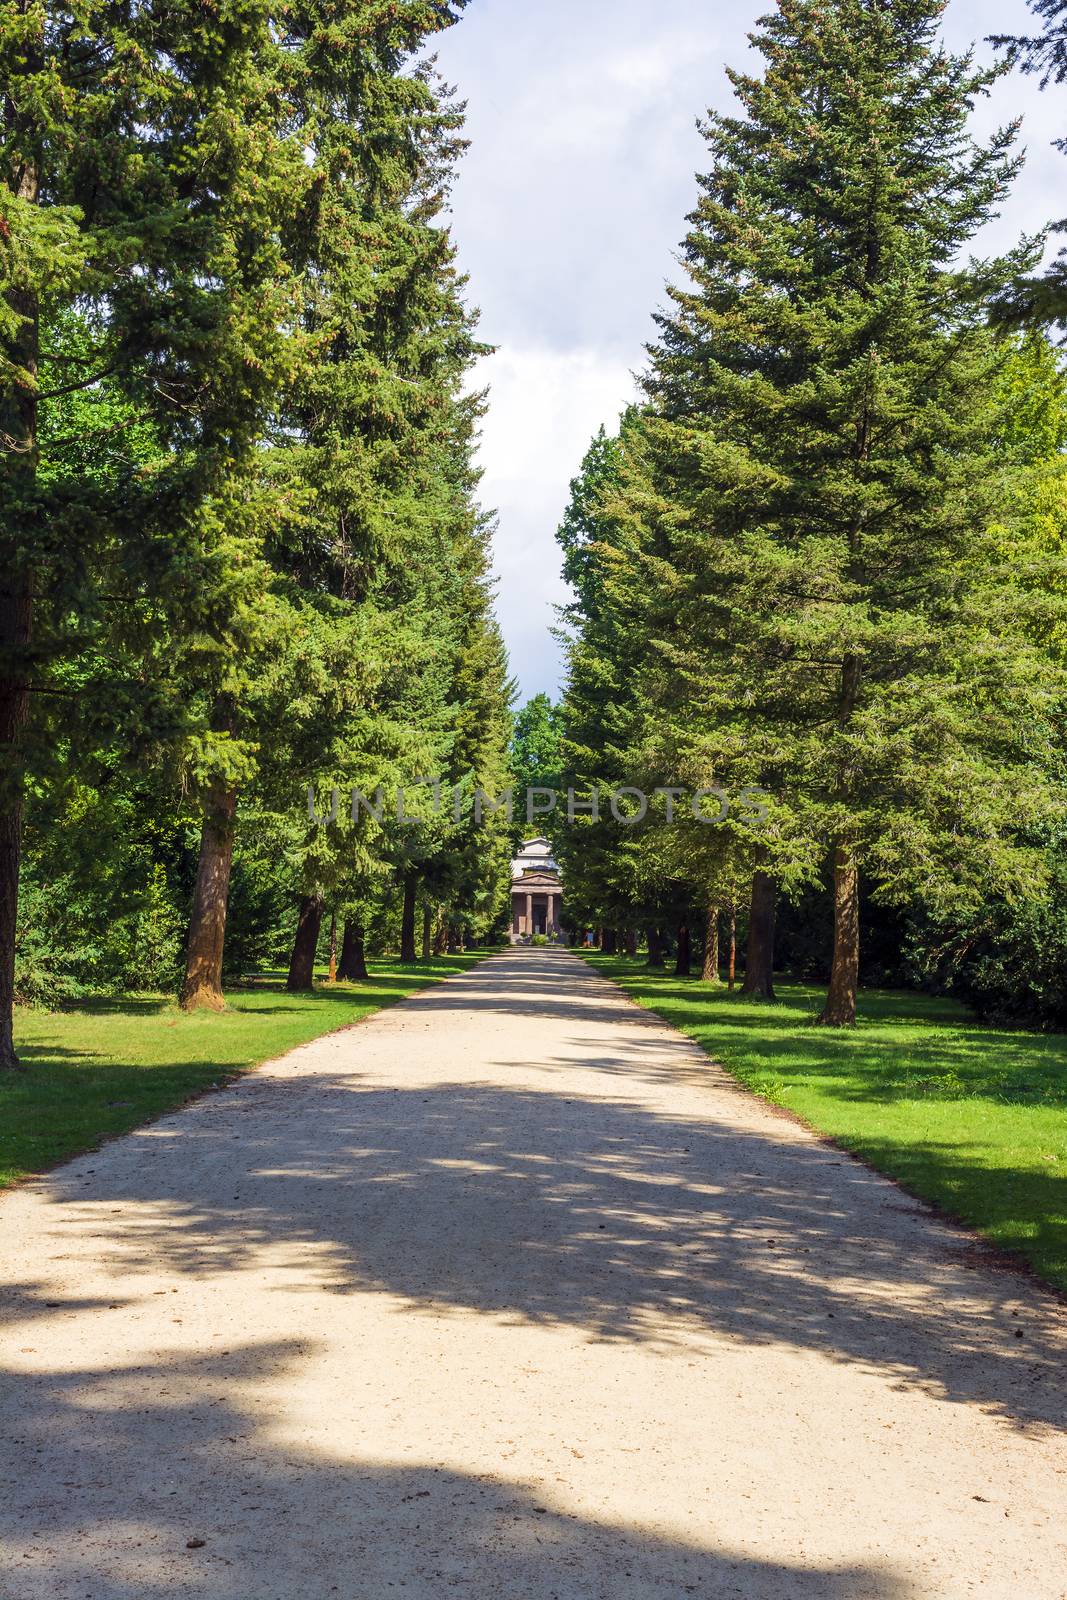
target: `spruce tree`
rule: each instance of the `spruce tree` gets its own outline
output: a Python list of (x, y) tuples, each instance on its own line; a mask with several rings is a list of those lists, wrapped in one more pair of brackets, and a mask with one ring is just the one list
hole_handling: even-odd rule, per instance
[[(611, 434), (602, 426), (592, 440), (570, 485), (570, 500), (555, 536), (563, 552), (562, 571), (575, 597), (562, 613), (560, 635), (564, 647), (567, 672), (559, 719), (563, 736), (561, 788), (573, 789), (583, 805), (560, 831), (555, 845), (566, 881), (565, 913), (574, 927), (615, 927), (642, 919), (636, 900), (630, 830), (614, 818), (607, 803), (610, 791), (628, 782), (627, 749), (633, 726), (631, 635), (620, 627), (605, 595), (605, 569), (611, 553), (612, 528), (605, 507), (618, 485), (622, 454), (621, 433), (632, 418), (623, 417), (620, 432)], [(587, 808), (595, 795), (596, 815)]]
[(799, 872), (805, 843), (830, 845), (835, 907), (834, 957), (824, 1022), (854, 1022), (859, 947), (858, 872), (866, 859), (888, 895), (906, 896), (931, 871), (1026, 873), (997, 830), (1026, 750), (1028, 719), (1046, 714), (1012, 615), (1009, 574), (998, 592), (979, 582), (1003, 478), (998, 448), (997, 376), (1007, 356), (986, 331), (987, 300), (1014, 277), (1021, 258), (964, 268), (960, 252), (1001, 201), (1016, 170), (1010, 127), (980, 147), (967, 134), (972, 105), (998, 74), (938, 45), (942, 0), (782, 0), (753, 38), (765, 61), (762, 76), (732, 73), (740, 114), (710, 117), (705, 128), (711, 159), (684, 251), (689, 284), (675, 290), (652, 355), (643, 482), (629, 492), (624, 597), (647, 618), (650, 698), (673, 721), (680, 748), (699, 748), (719, 783), (740, 779), (774, 787)]
[[(1067, 78), (1067, 0), (1030, 0), (1031, 10), (1044, 26), (1040, 34), (1025, 36), (997, 35), (990, 42), (1008, 51), (1009, 59), (1027, 74), (1040, 76), (1040, 88), (1045, 89), (1051, 84), (1062, 85)], [(1067, 252), (1062, 251), (1043, 275), (1023, 277), (998, 296), (994, 308), (995, 321), (1004, 324), (1034, 328), (1067, 321)], [(1062, 232), (1067, 225), (1067, 218), (1054, 223), (1055, 231)], [(1067, 151), (1067, 140), (1061, 138), (1055, 145), (1062, 152)]]
[[(212, 514), (200, 515), (206, 501), (223, 492), (230, 463), (248, 447), (273, 384), (288, 295), (279, 273), (273, 221), (303, 163), (300, 148), (278, 137), (273, 69), (279, 59), (273, 15), (265, 5), (244, 5), (208, 29), (196, 4), (130, 7), (101, 0), (73, 12), (33, 5), (6, 7), (0, 24), (0, 446), (4, 455), (0, 544), (0, 1063), (11, 1066), (11, 978), (24, 782), (42, 748), (40, 701), (58, 690), (53, 677), (87, 641), (120, 655), (128, 638), (143, 651), (178, 618), (192, 632), (202, 625), (201, 582), (212, 569)], [(88, 475), (79, 485), (41, 460), (40, 408), (107, 380), (152, 430), (157, 456), (149, 469), (130, 452), (121, 471)], [(53, 336), (77, 304), (86, 336), (78, 350), (60, 348)], [(135, 683), (145, 684), (141, 721), (154, 719), (157, 679), (133, 672), (122, 686), (133, 708)], [(89, 693), (67, 699), (72, 722), (95, 713)]]
[[(206, 811), (183, 1004), (221, 1005), (222, 940), (237, 791), (255, 785), (290, 806), (303, 783), (320, 779), (363, 788), (370, 750), (385, 765), (416, 754), (395, 677), (430, 653), (420, 625), (421, 576), (434, 559), (432, 468), (448, 400), (473, 349), (468, 316), (459, 301), (448, 234), (438, 224), (461, 117), (436, 91), (430, 73), (410, 66), (426, 35), (449, 22), (455, 13), (414, 0), (410, 4), (337, 9), (313, 3), (287, 12), (288, 63), (280, 91), (306, 158), (295, 202), (278, 215), (284, 254), (294, 279), (293, 368), (277, 397), (268, 442), (254, 461), (271, 517), (260, 517), (264, 607), (231, 606), (230, 625), (251, 624), (242, 646), (233, 638), (201, 675), (201, 694), (212, 685), (212, 716), (227, 718), (198, 773)], [(311, 829), (300, 851), (300, 915), (289, 986), (308, 987), (327, 891), (338, 879), (338, 835)]]
[(1029, 0), (1030, 8), (1043, 25), (1043, 31), (1037, 35), (995, 35), (991, 41), (997, 47), (1009, 49), (1027, 72), (1041, 73), (1041, 86), (1046, 87), (1049, 82), (1062, 83), (1067, 77), (1067, 0)]

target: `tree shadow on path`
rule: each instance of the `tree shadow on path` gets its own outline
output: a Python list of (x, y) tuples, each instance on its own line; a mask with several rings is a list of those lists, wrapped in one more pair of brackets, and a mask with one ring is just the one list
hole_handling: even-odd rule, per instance
[(270, 1387), (284, 1381), (308, 1355), (307, 1343), (254, 1343), (203, 1357), (161, 1354), (143, 1365), (80, 1369), (20, 1380), (26, 1417), (12, 1443), (35, 1463), (34, 1492), (18, 1481), (0, 1501), (0, 1532), (7, 1557), (3, 1600), (331, 1600), (381, 1600), (395, 1592), (413, 1600), (438, 1600), (454, 1592), (489, 1600), (648, 1600), (649, 1596), (787, 1600), (911, 1600), (915, 1590), (885, 1562), (829, 1570), (798, 1555), (795, 1563), (762, 1560), (740, 1549), (715, 1548), (713, 1505), (695, 1509), (692, 1543), (569, 1514), (533, 1485), (426, 1465), (353, 1463), (350, 1449), (334, 1458), (321, 1437), (314, 1450), (273, 1438)]
[(992, 1271), (987, 1254), (864, 1167), (774, 1118), (761, 1131), (703, 1117), (675, 1117), (620, 1099), (452, 1082), (408, 1089), (361, 1088), (357, 1078), (317, 1073), (303, 1078), (257, 1077), (201, 1107), (182, 1126), (179, 1155), (149, 1133), (111, 1147), (106, 1180), (83, 1178), (79, 1162), (49, 1180), (49, 1196), (74, 1204), (63, 1231), (85, 1231), (118, 1281), (133, 1268), (205, 1278), (253, 1267), (266, 1251), (309, 1262), (309, 1282), (338, 1294), (376, 1292), (401, 1297), (412, 1309), (479, 1313), (540, 1325), (572, 1327), (596, 1342), (683, 1345), (702, 1335), (809, 1351), (885, 1374), (941, 1398), (978, 1405), (1020, 1424), (1062, 1425), (1067, 1409), (1064, 1324), (1057, 1304), (1010, 1272)]

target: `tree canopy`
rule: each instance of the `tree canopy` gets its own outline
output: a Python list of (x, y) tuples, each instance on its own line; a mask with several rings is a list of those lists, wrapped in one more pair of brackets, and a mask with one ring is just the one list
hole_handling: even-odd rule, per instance
[[(394, 790), (423, 774), (467, 790), (505, 774), (510, 685), (490, 600), (489, 537), (472, 458), (482, 403), (467, 381), (480, 347), (443, 211), (462, 139), (462, 110), (436, 76), (424, 46), (463, 9), (426, 0), (280, 7), (258, 0), (206, 22), (198, 6), (7, 7), (0, 25), (0, 404), (4, 469), (0, 596), (0, 1060), (12, 1064), (11, 1002), (103, 982), (176, 982), (179, 938), (188, 917), (183, 1002), (221, 1006), (223, 973), (234, 960), (276, 958), (298, 930), (290, 981), (309, 984), (323, 906), (366, 924), (391, 915), (412, 872), (455, 929), (485, 931), (495, 914), (507, 841), (462, 810), (408, 823), (387, 811), (308, 822), (307, 789)], [(86, 850), (108, 865), (90, 884), (83, 869)]]
[(1035, 363), (1058, 384), (1050, 359), (990, 331), (990, 308), (1033, 258), (1027, 244), (1005, 259), (964, 264), (965, 246), (1005, 196), (1018, 168), (1012, 126), (979, 145), (968, 132), (973, 105), (1004, 68), (983, 68), (940, 47), (938, 0), (873, 6), (865, 0), (792, 0), (764, 19), (754, 37), (763, 68), (731, 76), (740, 110), (704, 123), (709, 158), (683, 251), (687, 280), (673, 289), (650, 355), (645, 402), (613, 439), (595, 439), (559, 535), (575, 593), (564, 718), (568, 752), (589, 782), (768, 793), (760, 824), (730, 816), (719, 828), (649, 815), (640, 834), (603, 821), (574, 847), (588, 909), (606, 920), (678, 925), (683, 948), (694, 912), (752, 891), (749, 958), (765, 944), (772, 884), (798, 896), (831, 871), (836, 928), (825, 1022), (851, 1024), (859, 971), (861, 872), (883, 905), (927, 904), (964, 921), (992, 897), (1005, 904), (1043, 891), (1049, 863), (1018, 820), (1060, 814), (1058, 776), (1049, 766), (1062, 721), (1062, 669), (1034, 628), (1055, 604), (1047, 580), (1037, 593), (1002, 530), (1018, 503), (1039, 432), (1046, 460), (1063, 442), (1038, 405), (1028, 425), (1019, 407), (1019, 382)]

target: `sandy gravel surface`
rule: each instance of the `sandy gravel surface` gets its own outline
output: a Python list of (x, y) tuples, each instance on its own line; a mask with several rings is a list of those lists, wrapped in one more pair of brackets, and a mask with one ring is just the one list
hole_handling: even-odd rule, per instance
[(3, 1600), (320, 1600), (406, 1596), (408, 1600), (616, 1600), (693, 1595), (785, 1600), (991, 1596), (1046, 1600), (1067, 1595), (1067, 1321), (1062, 1307), (879, 1178), (744, 1094), (691, 1046), (565, 952), (504, 954), (367, 1022), (303, 1048), (247, 1079), (0, 1201), (4, 1302)]

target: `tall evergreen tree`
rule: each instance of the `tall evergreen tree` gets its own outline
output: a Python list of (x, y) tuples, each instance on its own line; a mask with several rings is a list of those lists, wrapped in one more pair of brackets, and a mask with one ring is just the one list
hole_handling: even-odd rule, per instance
[(1014, 778), (1048, 706), (1013, 615), (1009, 572), (990, 585), (984, 563), (996, 559), (987, 533), (1004, 481), (998, 450), (997, 376), (1007, 356), (985, 330), (987, 298), (1012, 279), (1021, 258), (963, 269), (959, 253), (1003, 197), (1015, 171), (1010, 127), (981, 148), (967, 136), (972, 105), (998, 74), (943, 51), (936, 38), (943, 0), (782, 0), (753, 38), (765, 61), (763, 75), (731, 74), (741, 114), (711, 117), (704, 129), (712, 158), (684, 252), (690, 284), (676, 290), (653, 355), (644, 480), (628, 493), (623, 599), (648, 618), (651, 695), (722, 783), (739, 776), (777, 790), (792, 852), (825, 840), (831, 848), (835, 906), (834, 958), (824, 1021), (843, 1026), (854, 1022), (859, 943), (858, 870), (866, 858), (886, 895), (904, 895), (933, 870), (1018, 883), (1034, 865), (1005, 840)]
[[(641, 615), (619, 610), (609, 583), (613, 563), (619, 556), (619, 530), (610, 511), (621, 489), (627, 443), (636, 437), (637, 412), (629, 410), (613, 436), (601, 428), (592, 441), (570, 486), (570, 500), (556, 537), (563, 551), (563, 573), (575, 596), (562, 615), (567, 674), (560, 715), (563, 733), (562, 762), (565, 781), (585, 803), (555, 841), (567, 883), (566, 911), (573, 924), (597, 927), (656, 926), (663, 914), (647, 871), (651, 863), (637, 826), (628, 821), (633, 809), (620, 808), (621, 820), (610, 810), (611, 792), (636, 783), (634, 756), (644, 725), (637, 693), (644, 633)], [(595, 794), (596, 814), (586, 809)]]
[[(270, 451), (256, 456), (272, 515), (260, 545), (270, 606), (245, 612), (259, 629), (260, 682), (248, 674), (251, 635), (242, 651), (232, 639), (200, 682), (224, 724), (199, 774), (206, 814), (183, 997), (186, 1006), (220, 1004), (228, 867), (234, 850), (236, 798), (266, 758), (274, 784), (284, 771), (291, 796), (302, 779), (327, 776), (359, 787), (367, 782), (366, 755), (411, 757), (403, 692), (389, 705), (398, 672), (427, 672), (438, 622), (426, 602), (422, 583), (439, 563), (440, 466), (448, 412), (474, 349), (468, 314), (462, 305), (447, 232), (438, 224), (462, 116), (411, 61), (427, 35), (456, 14), (415, 0), (410, 4), (351, 8), (342, 15), (316, 2), (289, 12), (284, 100), (307, 155), (297, 205), (290, 207), (282, 241), (300, 293), (293, 332), (300, 359), (277, 405)], [(309, 983), (325, 894), (337, 871), (327, 834), (311, 830), (300, 871), (303, 889), (293, 986)]]
[[(12, 3), (0, 15), (0, 443), (5, 458), (0, 531), (0, 1063), (12, 1065), (11, 980), (24, 781), (35, 763), (33, 703), (55, 691), (50, 678), (86, 633), (120, 638), (129, 626), (143, 634), (146, 600), (158, 607), (157, 629), (181, 613), (193, 631), (203, 620), (189, 604), (213, 564), (216, 514), (203, 508), (225, 491), (231, 463), (247, 450), (278, 374), (276, 363), (289, 296), (280, 266), (274, 220), (302, 167), (302, 152), (278, 128), (276, 99), (277, 31), (269, 7), (254, 3), (230, 10), (209, 29), (192, 1), (138, 7), (95, 0), (83, 8)], [(42, 469), (38, 411), (52, 399), (97, 385), (107, 376), (153, 425), (160, 455), (153, 472), (128, 457), (125, 470), (79, 483)], [(76, 302), (89, 337), (80, 351), (50, 348), (51, 331)], [(41, 388), (40, 368), (48, 358), (65, 370), (50, 390)]]
[(1029, 0), (1030, 8), (1044, 26), (1039, 35), (995, 35), (991, 42), (998, 47), (1011, 49), (1027, 72), (1040, 72), (1043, 88), (1050, 82), (1062, 83), (1067, 77), (1067, 0)]
[[(1026, 36), (998, 35), (990, 42), (1008, 51), (1009, 59), (1026, 73), (1040, 75), (1040, 88), (1045, 89), (1051, 84), (1062, 85), (1067, 78), (1067, 0), (1030, 0), (1031, 10), (1044, 26), (1039, 34)], [(1062, 252), (1042, 275), (1023, 277), (998, 296), (994, 308), (995, 319), (1002, 324), (1038, 327), (1067, 322), (1067, 252)], [(1067, 218), (1054, 223), (1054, 231), (1061, 232), (1067, 227)], [(1067, 153), (1067, 138), (1056, 141), (1056, 149)]]

